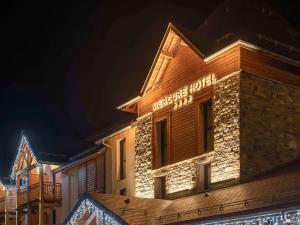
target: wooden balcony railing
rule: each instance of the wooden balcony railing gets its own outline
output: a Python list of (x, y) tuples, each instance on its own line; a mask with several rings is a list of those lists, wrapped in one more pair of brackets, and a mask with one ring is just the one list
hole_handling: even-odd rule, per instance
[(5, 200), (7, 200), (6, 207), (7, 207), (7, 211), (15, 211), (16, 209), (16, 198), (14, 197), (9, 197)]
[[(36, 183), (18, 192), (18, 205), (22, 205), (27, 203), (30, 202), (39, 200), (40, 183)], [(61, 201), (61, 184), (58, 183), (54, 184), (51, 182), (44, 182), (43, 193), (43, 197), (45, 202), (57, 202)]]
[(5, 210), (5, 199), (6, 198), (2, 197), (0, 199), (0, 213), (4, 212)]
[[(14, 211), (16, 208), (16, 204), (15, 197), (10, 197), (6, 199), (6, 203), (7, 211)], [(5, 211), (5, 197), (1, 197), (3, 198), (0, 198), (0, 213), (1, 213)]]

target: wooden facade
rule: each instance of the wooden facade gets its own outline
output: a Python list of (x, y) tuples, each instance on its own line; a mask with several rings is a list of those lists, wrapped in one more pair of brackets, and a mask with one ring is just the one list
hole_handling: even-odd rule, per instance
[(62, 192), (63, 200), (61, 206), (58, 211), (57, 218), (57, 223), (61, 224), (65, 218), (71, 211), (82, 195), (89, 193), (104, 193), (106, 188), (105, 187), (106, 183), (105, 168), (105, 152), (100, 150), (83, 157), (79, 157), (75, 159), (71, 160), (71, 162), (65, 164), (55, 170), (54, 171), (56, 179), (59, 178), (62, 183)]
[(62, 198), (61, 191), (61, 183), (55, 182), (52, 171), (57, 165), (46, 164), (44, 163), (39, 163), (28, 143), (23, 135), (17, 158), (16, 159), (13, 168), (12, 175), (16, 183), (16, 209), (17, 213), (16, 216), (17, 224), (23, 225), (24, 224), (30, 224), (35, 225), (40, 224), (48, 224), (52, 223), (52, 216), (49, 210), (56, 207), (60, 207)]
[(16, 208), (16, 189), (14, 186), (10, 185), (5, 185), (0, 182), (0, 224), (3, 225), (8, 225), (15, 224)]
[[(153, 104), (162, 98), (171, 94), (205, 76), (209, 74), (214, 74), (216, 80), (220, 80), (224, 77), (239, 71), (243, 71), (269, 79), (289, 84), (300, 87), (300, 68), (300, 64), (296, 61), (260, 48), (242, 41), (239, 41), (232, 45), (221, 50), (210, 56), (206, 57), (191, 44), (176, 28), (171, 25), (168, 29), (162, 42), (142, 90), (140, 96), (133, 101), (123, 104), (119, 109), (130, 112), (135, 108), (135, 112), (138, 118), (152, 113), (153, 123), (152, 127), (153, 167), (154, 169), (159, 167), (157, 161), (159, 157), (157, 151), (157, 142), (156, 123), (162, 120), (167, 120), (168, 137), (167, 164), (171, 164), (200, 155), (204, 153), (202, 142), (203, 125), (201, 121), (199, 104), (208, 100), (212, 99), (213, 91), (211, 87), (205, 87), (201, 91), (194, 94), (192, 103), (179, 110), (174, 110), (172, 104), (164, 107), (158, 110), (153, 110)], [(177, 43), (172, 43), (175, 38)]]
[(105, 155), (103, 154), (99, 156), (91, 159), (78, 165), (78, 194), (81, 195), (85, 193), (98, 192), (104, 193), (105, 191)]

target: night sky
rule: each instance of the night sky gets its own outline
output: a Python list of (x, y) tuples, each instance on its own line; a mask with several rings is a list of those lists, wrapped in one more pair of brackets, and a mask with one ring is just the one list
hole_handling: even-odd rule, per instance
[[(221, 2), (217, 0), (203, 1), (198, 0), (192, 1), (108, 1), (54, 1), (35, 2), (28, 1), (10, 1), (9, 5), (1, 8), (2, 25), (1, 30), (1, 47), (0, 114), (0, 171), (6, 171), (11, 164), (10, 158), (16, 151), (22, 128), (47, 136), (57, 136), (71, 138), (82, 139), (93, 136), (117, 124), (121, 124), (133, 117), (129, 114), (116, 111), (116, 106), (137, 95), (142, 86), (169, 21), (177, 25), (191, 29), (197, 27), (212, 11)], [(299, 9), (296, 1), (274, 0), (267, 0), (269, 4), (299, 30), (300, 26)]]

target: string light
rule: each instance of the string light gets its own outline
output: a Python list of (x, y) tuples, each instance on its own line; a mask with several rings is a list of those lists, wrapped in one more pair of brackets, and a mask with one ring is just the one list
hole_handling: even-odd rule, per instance
[(300, 209), (296, 209), (298, 210), (294, 210), (283, 212), (279, 212), (267, 214), (263, 214), (250, 216), (247, 216), (239, 218), (227, 220), (221, 220), (212, 222), (204, 223), (200, 223), (203, 225), (268, 225), (266, 224), (279, 225), (285, 224), (294, 225), (299, 225), (300, 223)]
[(63, 224), (70, 225), (77, 225), (78, 221), (82, 219), (84, 215), (88, 214), (93, 217), (95, 217), (96, 223), (98, 225), (121, 225), (121, 223), (119, 222), (112, 216), (107, 213), (107, 209), (103, 208), (101, 208), (88, 199), (84, 199), (68, 221)]

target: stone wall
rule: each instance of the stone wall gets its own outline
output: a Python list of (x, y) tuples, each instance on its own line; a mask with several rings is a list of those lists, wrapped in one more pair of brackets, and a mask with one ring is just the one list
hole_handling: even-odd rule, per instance
[(154, 181), (152, 173), (152, 114), (137, 121), (136, 133), (135, 162), (135, 184), (136, 196), (139, 197), (154, 198)]
[(166, 192), (167, 194), (171, 194), (182, 191), (186, 191), (194, 189), (196, 186), (196, 171), (197, 165), (202, 164), (205, 162), (207, 162), (211, 161), (214, 152), (210, 152), (210, 153), (179, 162), (162, 168), (157, 169), (153, 171), (153, 175), (154, 177), (158, 177), (165, 176), (166, 178)]
[(211, 163), (211, 182), (214, 183), (232, 179), (239, 178), (240, 172), (240, 125), (239, 116), (240, 99), (239, 95), (240, 87), (240, 73), (236, 73), (228, 76), (216, 82), (214, 86), (213, 106), (214, 120), (214, 149), (215, 153)]
[(241, 128), (241, 179), (246, 180), (258, 174), (269, 170), (275, 167), (300, 157), (300, 89), (295, 87), (265, 79), (245, 73), (241, 76)]
[(239, 164), (240, 154), (239, 110), (240, 104), (239, 97), (240, 73), (229, 76), (217, 82), (214, 87), (213, 112), (215, 116), (214, 123), (215, 123), (214, 138), (214, 151), (203, 155), (154, 170), (152, 170), (152, 117), (151, 115), (138, 120), (136, 131), (136, 157), (135, 161), (136, 189), (136, 196), (154, 198), (154, 177), (166, 176), (166, 194), (172, 194), (178, 192), (194, 190), (196, 186), (196, 169), (199, 164), (211, 162), (211, 182), (218, 185), (222, 182), (234, 179), (238, 179), (240, 174), (240, 162)]
[(136, 196), (140, 197), (153, 198), (154, 196), (154, 177), (166, 176), (166, 193), (171, 194), (177, 192), (189, 190), (195, 188), (196, 184), (196, 168), (197, 164), (212, 160), (213, 152), (203, 155), (187, 160), (175, 164), (169, 165), (152, 171), (152, 139), (151, 141), (152, 133), (152, 115), (140, 119), (137, 121), (136, 134), (136, 141), (135, 174), (136, 178), (135, 179)]

